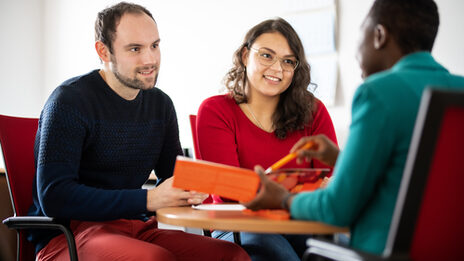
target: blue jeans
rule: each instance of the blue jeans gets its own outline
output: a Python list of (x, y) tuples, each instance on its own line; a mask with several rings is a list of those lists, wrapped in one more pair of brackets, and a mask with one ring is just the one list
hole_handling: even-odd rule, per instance
[[(287, 261), (300, 260), (306, 248), (306, 241), (311, 235), (291, 235), (269, 234), (261, 234), (241, 232), (240, 235), (242, 248), (248, 253), (253, 261), (262, 261), (277, 260)], [(216, 231), (212, 231), (212, 237), (231, 242), (234, 242), (232, 232)]]

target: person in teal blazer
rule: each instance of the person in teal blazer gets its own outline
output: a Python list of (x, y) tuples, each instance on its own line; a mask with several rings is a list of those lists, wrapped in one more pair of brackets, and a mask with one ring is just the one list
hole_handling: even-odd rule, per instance
[(352, 107), (352, 120), (348, 139), (344, 150), (339, 154), (337, 147), (322, 135), (302, 138), (290, 151), (295, 151), (310, 140), (318, 144), (317, 149), (298, 152), (299, 160), (314, 158), (335, 166), (333, 177), (326, 188), (304, 193), (293, 195), (276, 183), (270, 181), (264, 176), (260, 167), (255, 168), (262, 178), (262, 188), (254, 200), (243, 204), (252, 209), (271, 208), (288, 208), (293, 219), (315, 220), (339, 226), (349, 226), (351, 235), (350, 244), (353, 248), (380, 255), (384, 250), (406, 159), (423, 90), (429, 86), (439, 86), (443, 88), (460, 88), (464, 90), (464, 77), (451, 74), (430, 55), (438, 29), (439, 17), (436, 4), (433, 0), (376, 0), (370, 10), (362, 25), (362, 36), (359, 47), (358, 59), (366, 81), (355, 92)]

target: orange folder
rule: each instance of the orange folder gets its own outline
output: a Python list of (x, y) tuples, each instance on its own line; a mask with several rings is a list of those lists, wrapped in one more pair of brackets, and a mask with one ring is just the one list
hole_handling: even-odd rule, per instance
[(205, 193), (213, 194), (235, 200), (244, 202), (252, 200), (256, 195), (260, 182), (259, 176), (254, 171), (247, 169), (229, 166), (227, 165), (200, 160), (193, 160), (179, 155), (176, 160), (176, 164), (174, 170), (174, 174), (173, 187), (180, 188), (186, 190), (192, 190)]

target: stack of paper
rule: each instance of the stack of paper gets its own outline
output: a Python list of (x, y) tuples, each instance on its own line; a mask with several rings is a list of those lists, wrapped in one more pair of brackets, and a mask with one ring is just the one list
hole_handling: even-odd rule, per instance
[(246, 202), (252, 200), (255, 196), (259, 186), (260, 180), (258, 175), (254, 172), (248, 169), (241, 168), (200, 160), (193, 160), (182, 156), (178, 156), (175, 164), (173, 186), (178, 188), (217, 195), (234, 200)]

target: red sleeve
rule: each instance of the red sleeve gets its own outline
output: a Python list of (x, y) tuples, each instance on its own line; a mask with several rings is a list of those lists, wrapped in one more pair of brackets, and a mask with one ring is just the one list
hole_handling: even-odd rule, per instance
[[(236, 120), (231, 104), (234, 101), (226, 95), (222, 95), (218, 96), (214, 96), (207, 99), (200, 105), (197, 115), (197, 123), (196, 121), (198, 142), (201, 158), (210, 161), (225, 164), (232, 166), (240, 167), (238, 158), (237, 145), (235, 141), (235, 136)], [(211, 195), (213, 202), (217, 203), (231, 200), (214, 195)]]
[[(336, 144), (338, 145), (337, 139), (332, 120), (324, 104), (319, 100), (317, 100), (317, 107), (315, 112), (313, 115), (313, 122), (311, 128), (311, 135), (325, 134), (325, 135)], [(333, 168), (324, 164), (317, 160), (313, 160), (313, 168)]]
[(197, 116), (197, 131), (199, 148), (202, 159), (206, 159), (206, 160), (238, 167), (240, 166), (238, 158), (237, 147), (235, 140), (236, 117), (234, 115), (233, 109), (230, 102), (234, 102), (232, 99), (225, 95), (219, 95), (207, 99), (200, 105)]

